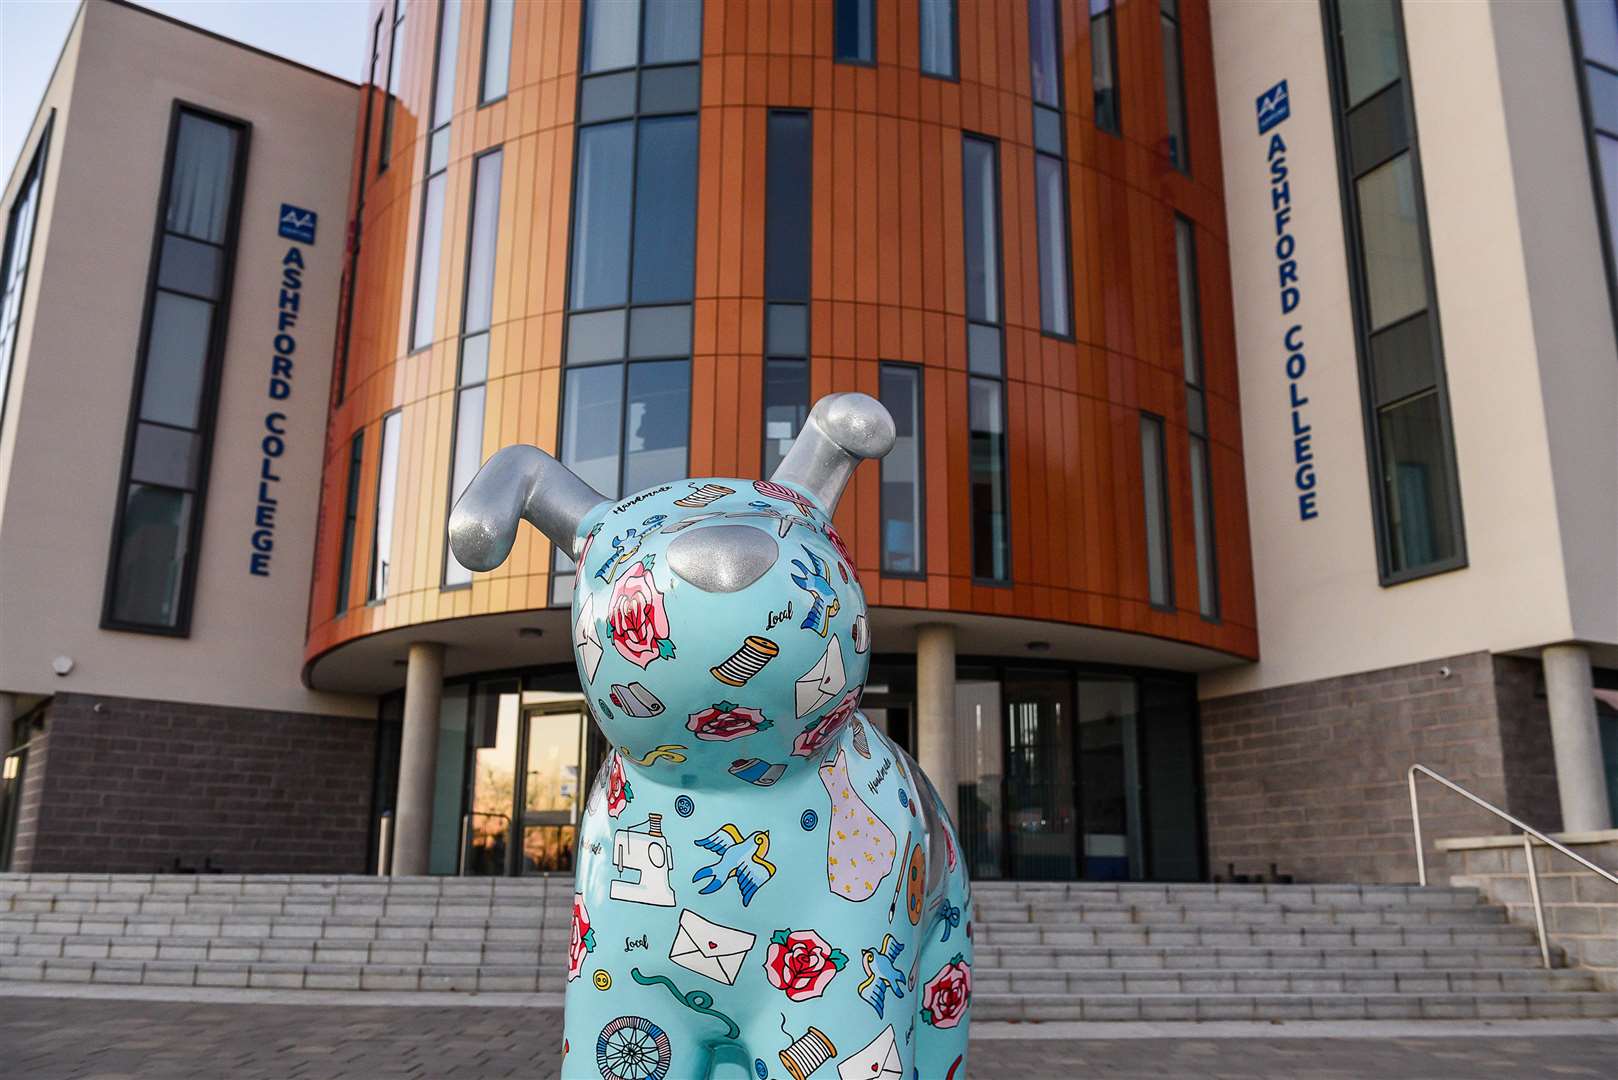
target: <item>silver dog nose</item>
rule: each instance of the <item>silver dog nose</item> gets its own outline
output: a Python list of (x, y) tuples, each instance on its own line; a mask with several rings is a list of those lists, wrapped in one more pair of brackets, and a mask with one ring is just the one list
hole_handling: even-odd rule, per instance
[(773, 536), (759, 529), (743, 525), (712, 525), (693, 529), (677, 537), (667, 548), (668, 565), (679, 578), (704, 591), (716, 593), (730, 593), (746, 588), (765, 574), (778, 559), (778, 546)]

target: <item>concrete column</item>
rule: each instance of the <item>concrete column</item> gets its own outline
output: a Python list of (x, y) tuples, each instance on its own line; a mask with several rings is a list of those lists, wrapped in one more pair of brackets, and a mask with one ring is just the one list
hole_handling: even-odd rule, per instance
[(1612, 813), (1608, 803), (1601, 744), (1592, 685), (1591, 663), (1587, 647), (1575, 643), (1544, 647), (1542, 656), (1564, 831), (1579, 832), (1613, 828)]
[(16, 717), (16, 696), (10, 693), (0, 692), (0, 760), (11, 751), (14, 722)]
[(916, 724), (917, 760), (937, 791), (953, 819), (957, 814), (958, 781), (956, 763), (956, 644), (954, 627), (946, 624), (928, 624), (917, 627), (917, 693)]
[(441, 643), (417, 641), (409, 646), (403, 714), (399, 771), (395, 812), (392, 869), (394, 876), (421, 875), (428, 873), (445, 649)]

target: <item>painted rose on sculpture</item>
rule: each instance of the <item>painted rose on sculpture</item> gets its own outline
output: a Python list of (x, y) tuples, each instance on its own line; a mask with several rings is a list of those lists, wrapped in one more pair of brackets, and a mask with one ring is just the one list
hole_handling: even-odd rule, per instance
[(838, 730), (850, 720), (857, 706), (863, 687), (857, 687), (850, 691), (828, 712), (808, 724), (794, 740), (792, 755), (807, 758), (815, 757)]
[(633, 792), (626, 779), (622, 758), (615, 753), (610, 767), (607, 800), (607, 811), (610, 818), (617, 818), (633, 798)]
[(963, 1017), (969, 1004), (971, 992), (970, 966), (965, 963), (963, 954), (958, 953), (923, 988), (923, 1009), (921, 1016), (925, 1023), (936, 1028), (945, 1029), (955, 1027)]
[(609, 606), (608, 618), (613, 645), (625, 659), (643, 669), (656, 659), (673, 659), (675, 655), (662, 593), (655, 584), (646, 559), (632, 567), (620, 577), (614, 586)]
[(760, 710), (736, 705), (728, 701), (722, 701), (689, 716), (687, 727), (699, 739), (710, 741), (730, 741), (773, 727), (773, 723), (766, 718)]
[(783, 991), (789, 1000), (801, 1001), (819, 997), (836, 974), (846, 966), (847, 958), (841, 951), (832, 947), (813, 930), (792, 931), (785, 929), (776, 931), (772, 937), (764, 965), (770, 984)]
[(595, 947), (595, 938), (582, 895), (576, 892), (573, 906), (571, 936), (569, 951), (568, 981), (572, 981), (579, 976), (584, 958)]

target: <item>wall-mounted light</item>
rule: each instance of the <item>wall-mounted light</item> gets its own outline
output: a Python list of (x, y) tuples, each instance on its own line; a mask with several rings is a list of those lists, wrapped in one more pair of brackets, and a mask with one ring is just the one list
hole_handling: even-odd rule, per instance
[(75, 661), (71, 657), (64, 655), (59, 655), (52, 660), (52, 668), (56, 675), (60, 677), (64, 677), (70, 674), (73, 670), (75, 666)]
[(539, 638), (543, 636), (544, 632), (542, 627), (520, 627), (517, 632), (519, 637), (526, 638)]
[(1036, 653), (1047, 653), (1052, 649), (1051, 642), (1040, 640), (1026, 642), (1026, 647), (1028, 651)]

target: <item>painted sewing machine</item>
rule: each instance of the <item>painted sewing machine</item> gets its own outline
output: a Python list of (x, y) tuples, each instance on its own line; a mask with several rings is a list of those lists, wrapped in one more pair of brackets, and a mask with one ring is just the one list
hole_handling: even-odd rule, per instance
[(962, 1080), (965, 1074), (972, 955), (970, 890), (952, 823), (921, 769), (857, 711), (872, 647), (862, 589), (831, 515), (858, 462), (887, 454), (895, 438), (892, 419), (877, 401), (860, 393), (823, 397), (772, 479), (692, 478), (609, 501), (547, 454), (529, 445), (506, 447), (485, 463), (456, 506), (449, 525), (454, 554), (467, 568), (490, 571), (505, 559), (525, 518), (577, 561), (572, 647), (593, 715), (613, 747), (590, 793), (580, 829), (566, 999), (563, 1077), (611, 1080), (699, 1080), (722, 1068), (772, 1080)]

